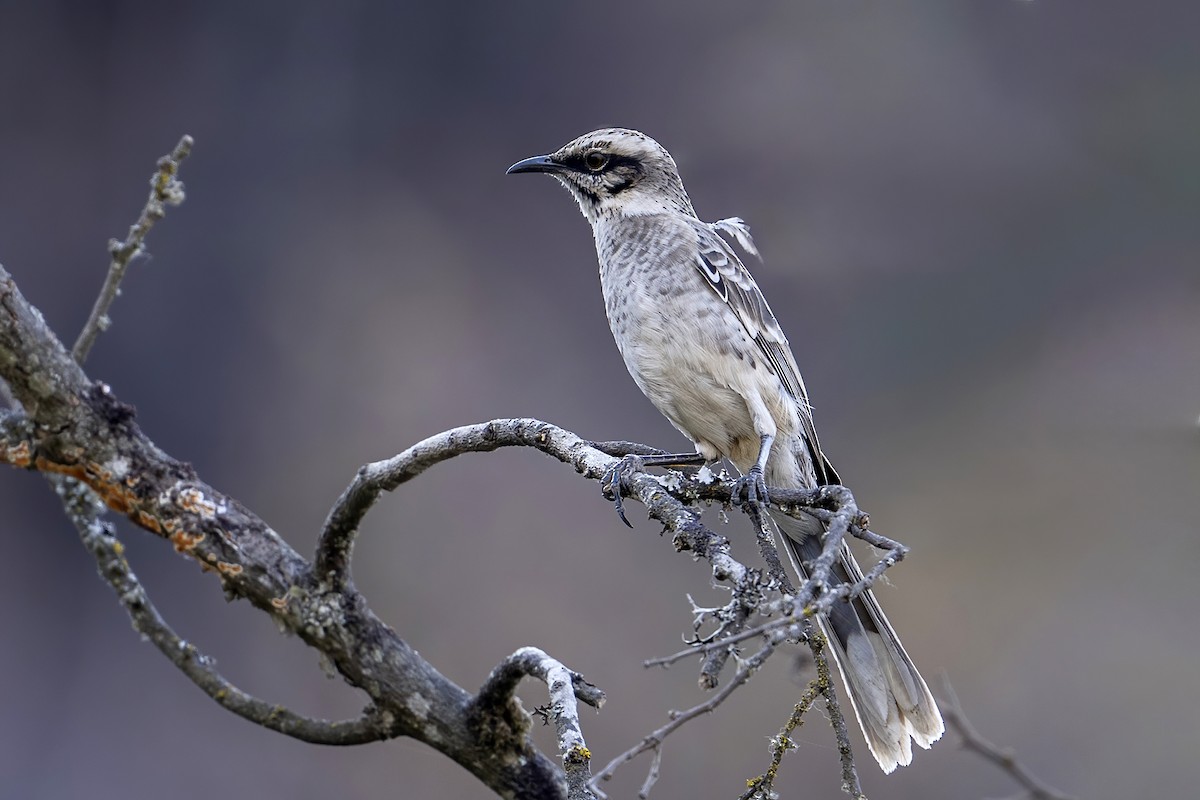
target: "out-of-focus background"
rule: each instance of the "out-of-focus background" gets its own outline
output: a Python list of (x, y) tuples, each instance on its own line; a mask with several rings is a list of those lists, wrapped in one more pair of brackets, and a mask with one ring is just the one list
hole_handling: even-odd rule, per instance
[[(504, 177), (505, 167), (600, 125), (642, 128), (673, 151), (701, 217), (744, 216), (766, 259), (751, 266), (790, 338), (810, 388), (825, 446), (878, 528), (913, 547), (879, 595), (931, 683), (947, 673), (974, 723), (1052, 784), (1087, 797), (1193, 796), (1200, 737), (1197, 568), (1200, 564), (1200, 155), (1200, 6), (1186, 0), (1141, 5), (1115, 0), (695, 3), (645, 0), (602, 4), (5, 2), (0, 8), (0, 260), (68, 343), (80, 328), (106, 270), (106, 240), (124, 235), (144, 200), (155, 160), (189, 132), (197, 145), (182, 174), (189, 196), (150, 236), (151, 260), (136, 263), (87, 369), (135, 406), (151, 438), (262, 515), (299, 550), (309, 552), (326, 510), (358, 466), (452, 426), (503, 416), (539, 416), (587, 436), (686, 446), (628, 379), (605, 324), (589, 230), (566, 194), (543, 176)], [(701, 696), (693, 664), (646, 672), (641, 660), (677, 650), (690, 618), (686, 594), (718, 601), (705, 566), (675, 553), (649, 521), (625, 529), (594, 485), (539, 454), (509, 451), (456, 459), (388, 498), (372, 516), (357, 551), (356, 579), (376, 610), (445, 674), (469, 688), (518, 645), (540, 645), (610, 693), (603, 713), (584, 712), (585, 733), (599, 765)], [(38, 475), (0, 473), (0, 526), (6, 561), (0, 599), (0, 798), (485, 797), (488, 793), (448, 759), (413, 741), (321, 750), (254, 727), (217, 708), (136, 635)], [(245, 689), (312, 714), (353, 715), (364, 700), (246, 604), (225, 604), (216, 582), (161, 542), (122, 523), (134, 566), (170, 621)], [(807, 679), (782, 655), (728, 704), (668, 740), (656, 797), (735, 797), (768, 764), (768, 745)], [(886, 779), (859, 747), (865, 790), (876, 798), (1003, 797), (1016, 787), (950, 739)], [(784, 797), (840, 797), (833, 737), (814, 713), (782, 770)], [(612, 793), (631, 797), (646, 773), (644, 759), (620, 772)], [(740, 519), (729, 531), (748, 560), (756, 550)], [(543, 702), (542, 688), (526, 686), (527, 706)]]

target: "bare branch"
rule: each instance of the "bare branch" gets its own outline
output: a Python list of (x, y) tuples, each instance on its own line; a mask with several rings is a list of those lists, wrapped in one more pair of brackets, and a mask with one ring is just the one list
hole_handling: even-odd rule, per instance
[(192, 136), (184, 135), (171, 153), (159, 159), (156, 172), (150, 179), (151, 190), (146, 203), (124, 241), (110, 240), (109, 249), (111, 260), (106, 278), (89, 317), (72, 350), (72, 354), (77, 363), (83, 364), (100, 333), (110, 325), (109, 309), (119, 293), (120, 283), (133, 260), (144, 252), (144, 241), (156, 222), (164, 217), (167, 205), (180, 205), (184, 199), (183, 185), (176, 178), (180, 164), (190, 153), (193, 143)]
[(948, 679), (943, 677), (944, 698), (939, 703), (945, 723), (959, 735), (962, 747), (978, 754), (1004, 771), (1025, 790), (1025, 795), (1034, 800), (1077, 800), (1077, 798), (1050, 786), (1033, 775), (1017, 760), (1015, 752), (1010, 748), (1001, 748), (983, 737), (968, 720), (962, 710), (955, 692)]

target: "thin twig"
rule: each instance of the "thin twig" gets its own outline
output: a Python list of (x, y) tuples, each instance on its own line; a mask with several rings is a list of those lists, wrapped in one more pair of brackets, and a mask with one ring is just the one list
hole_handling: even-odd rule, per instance
[[(328, 745), (356, 745), (390, 738), (395, 735), (391, 730), (389, 715), (369, 712), (354, 720), (330, 721), (305, 717), (285, 708), (251, 696), (230, 683), (213, 667), (213, 660), (177, 635), (163, 619), (123, 557), (124, 546), (114, 537), (110, 524), (99, 521), (94, 504), (95, 494), (80, 484), (76, 483), (66, 490), (77, 494), (63, 500), (85, 546), (96, 560), (99, 573), (109, 583), (132, 620), (134, 628), (150, 642), (206, 694), (224, 708), (251, 722), (305, 742)], [(72, 508), (83, 513), (71, 513)]]
[(728, 647), (751, 638), (766, 634), (793, 621), (786, 619), (778, 618), (714, 641), (703, 642), (696, 644), (666, 656), (662, 656), (644, 660), (641, 665), (646, 668), (658, 666), (669, 666), (679, 661)]
[(960, 737), (962, 747), (978, 754), (1004, 771), (1021, 786), (1032, 800), (1078, 800), (1075, 796), (1067, 794), (1047, 784), (1032, 774), (1017, 760), (1015, 752), (1010, 748), (1001, 748), (983, 737), (968, 720), (962, 710), (957, 696), (947, 677), (943, 676), (943, 686), (945, 697), (939, 703), (944, 720)]
[(665, 738), (681, 726), (701, 715), (711, 712), (723, 702), (758, 670), (774, 652), (783, 639), (779, 637), (771, 637), (760, 650), (741, 663), (738, 670), (725, 687), (704, 702), (682, 712), (672, 712), (668, 723), (647, 735), (638, 744), (615, 757), (599, 772), (592, 779), (593, 789), (600, 780), (610, 780), (617, 769), (648, 750), (660, 748)]
[(83, 364), (100, 333), (108, 328), (111, 322), (108, 312), (120, 291), (120, 284), (133, 260), (144, 252), (144, 241), (156, 222), (165, 216), (166, 205), (178, 205), (184, 201), (183, 185), (176, 178), (180, 164), (190, 153), (193, 143), (192, 137), (184, 135), (171, 153), (159, 159), (156, 172), (150, 179), (151, 190), (145, 205), (124, 241), (109, 240), (110, 265), (104, 283), (86, 323), (72, 349), (72, 355), (78, 364)]

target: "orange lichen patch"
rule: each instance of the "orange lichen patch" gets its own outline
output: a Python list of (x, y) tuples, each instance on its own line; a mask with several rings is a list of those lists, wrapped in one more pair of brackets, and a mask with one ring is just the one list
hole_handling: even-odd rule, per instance
[(170, 535), (170, 539), (174, 546), (176, 551), (180, 553), (191, 552), (205, 537), (203, 533), (190, 534), (185, 531), (180, 530)]
[(208, 518), (214, 517), (216, 512), (216, 505), (201, 492), (193, 488), (186, 488), (179, 491), (178, 500), (179, 506), (186, 511)]
[(91, 487), (96, 490), (110, 507), (127, 514), (133, 514), (140, 504), (140, 500), (134, 493), (126, 491), (118, 485), (109, 485), (101, 484)]
[(158, 519), (146, 512), (140, 509), (136, 511), (136, 521), (142, 527), (153, 532), (161, 534), (162, 530)]
[(243, 572), (243, 568), (241, 565), (222, 561), (217, 562), (217, 569), (222, 575), (231, 576), (237, 576)]
[(69, 476), (86, 483), (90, 486), (92, 482), (87, 474), (85, 469), (75, 464), (63, 464), (51, 461), (42, 456), (39, 456), (35, 459), (34, 466), (38, 471), (61, 474)]
[(101, 496), (109, 507), (119, 512), (131, 515), (138, 504), (138, 499), (132, 494), (120, 491), (105, 491), (105, 485), (97, 486), (93, 484), (92, 488), (98, 491)]
[(271, 605), (276, 609), (282, 611), (286, 609), (288, 603), (288, 599), (285, 595), (280, 597), (272, 598), (270, 601)]
[(6, 448), (2, 451), (4, 461), (16, 467), (24, 469), (28, 468), (32, 463), (31, 449), (27, 441), (22, 441), (14, 446)]
[[(73, 478), (85, 484), (95, 491), (108, 507), (122, 514), (133, 516), (141, 502), (137, 495), (118, 482), (111, 481), (112, 473), (91, 462), (87, 467), (72, 463), (60, 463), (38, 456), (34, 461), (34, 468), (41, 472), (59, 474)], [(148, 523), (139, 516), (134, 516), (135, 521), (155, 532), (160, 532), (157, 522)], [(103, 480), (98, 473), (106, 473), (111, 480)]]
[(168, 519), (161, 522), (163, 532), (169, 536), (174, 534), (181, 529), (181, 523), (173, 519)]
[(94, 476), (104, 483), (111, 483), (114, 477), (111, 471), (105, 468), (101, 465), (94, 462), (87, 462), (86, 467), (88, 473)]

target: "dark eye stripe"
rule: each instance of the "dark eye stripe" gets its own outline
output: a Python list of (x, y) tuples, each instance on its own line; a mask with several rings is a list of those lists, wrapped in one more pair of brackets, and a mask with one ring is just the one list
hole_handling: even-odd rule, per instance
[[(641, 174), (642, 170), (641, 162), (636, 158), (628, 156), (608, 154), (608, 161), (600, 171), (600, 174), (610, 172), (619, 167), (627, 167), (637, 174)], [(563, 163), (575, 170), (582, 172), (594, 172), (587, 165), (586, 154), (577, 154), (564, 159)], [(591, 149), (587, 153), (596, 152)]]

